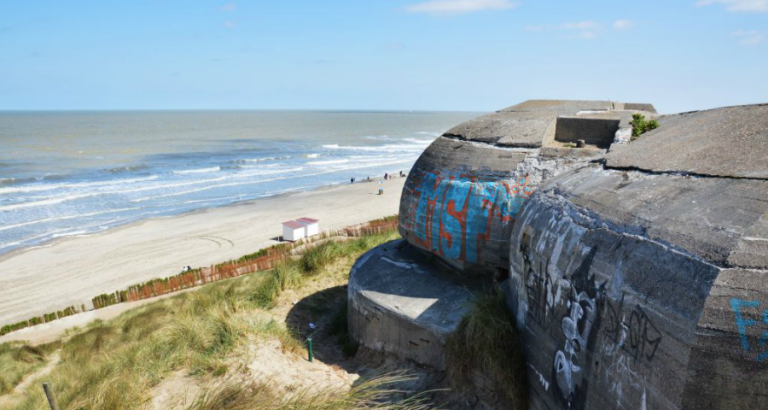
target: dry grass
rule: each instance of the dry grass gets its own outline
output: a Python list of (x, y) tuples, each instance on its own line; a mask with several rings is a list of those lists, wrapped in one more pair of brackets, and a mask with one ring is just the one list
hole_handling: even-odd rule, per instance
[(222, 409), (243, 410), (292, 410), (311, 409), (315, 410), (370, 409), (397, 410), (424, 410), (432, 407), (425, 398), (425, 394), (406, 397), (404, 392), (394, 387), (395, 384), (411, 381), (407, 375), (384, 375), (363, 381), (348, 391), (323, 390), (319, 391), (307, 390), (300, 392), (287, 400), (276, 397), (268, 383), (254, 384), (247, 386), (237, 383), (226, 383), (203, 392), (187, 410), (218, 410)]
[[(290, 261), (272, 270), (210, 284), (194, 292), (184, 293), (131, 310), (108, 322), (96, 321), (62, 343), (61, 361), (45, 379), (54, 386), (61, 409), (131, 409), (145, 407), (151, 390), (172, 372), (184, 369), (191, 375), (212, 378), (227, 374), (227, 355), (242, 343), (260, 338), (280, 341), (284, 350), (294, 353), (304, 349), (302, 343), (283, 323), (270, 319), (263, 311), (272, 307), (283, 290), (300, 288), (309, 276), (322, 275), (338, 258), (355, 256), (372, 247), (395, 238), (396, 232), (390, 232), (339, 242), (329, 241), (310, 249), (297, 261)], [(333, 406), (325, 407), (319, 395), (308, 402), (283, 403), (286, 408), (364, 408), (356, 405), (366, 403), (364, 398), (377, 398), (375, 389), (367, 389), (359, 401), (329, 393), (325, 397)], [(201, 408), (236, 408), (242, 390), (256, 387), (230, 386), (221, 391), (210, 394), (200, 404)], [(16, 409), (45, 409), (47, 404), (39, 386), (30, 386)], [(6, 389), (12, 389), (24, 374), (30, 373), (40, 366), (32, 354), (30, 365), (11, 373), (23, 375), (10, 377)], [(0, 346), (0, 360), (15, 355), (22, 357), (19, 346), (4, 344)], [(17, 368), (1, 363), (3, 370)], [(352, 400), (350, 407), (342, 407), (346, 400)], [(363, 394), (358, 390), (352, 389), (354, 394)], [(231, 402), (231, 406), (215, 407)], [(263, 396), (268, 398), (268, 392), (263, 390)]]
[(59, 342), (38, 346), (29, 346), (28, 344), (20, 342), (12, 342), (8, 343), (0, 344), (0, 395), (9, 393), (28, 375), (33, 373), (45, 365), (49, 354), (60, 346)]
[(471, 385), (472, 372), (478, 372), (488, 378), (496, 387), (497, 392), (505, 396), (508, 402), (513, 404), (513, 409), (527, 409), (527, 385), (525, 371), (525, 360), (522, 353), (522, 348), (514, 325), (514, 321), (505, 304), (503, 291), (495, 287), (491, 291), (475, 298), (473, 305), (468, 314), (463, 318), (455, 332), (448, 337), (447, 344), (448, 363), (455, 387), (459, 388)]

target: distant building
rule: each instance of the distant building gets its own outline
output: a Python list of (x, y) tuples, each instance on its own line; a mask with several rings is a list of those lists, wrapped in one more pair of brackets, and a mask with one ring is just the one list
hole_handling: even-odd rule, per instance
[(282, 223), (283, 229), (283, 240), (292, 241), (300, 240), (306, 236), (306, 229), (304, 224), (300, 222), (295, 220), (291, 220)]
[(312, 218), (307, 217), (303, 217), (296, 220), (298, 222), (302, 224), (305, 228), (305, 233), (306, 237), (310, 237), (316, 235), (320, 233), (319, 220)]

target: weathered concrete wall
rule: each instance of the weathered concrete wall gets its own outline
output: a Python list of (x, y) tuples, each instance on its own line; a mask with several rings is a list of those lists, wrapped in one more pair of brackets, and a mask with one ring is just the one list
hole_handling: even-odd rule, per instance
[(410, 246), (403, 239), (376, 247), (360, 257), (351, 270), (348, 291), (348, 313), (350, 334), (353, 339), (370, 349), (386, 352), (440, 370), (445, 370), (445, 345), (447, 335), (454, 331), (469, 307), (470, 291), (462, 283), (447, 280), (437, 267), (430, 263), (424, 254)]
[[(425, 150), (410, 172), (402, 193), (399, 228), (401, 233), (411, 244), (434, 253), (461, 270), (504, 273), (508, 270), (509, 238), (516, 214), (538, 184), (566, 170), (583, 165), (596, 157), (601, 157), (612, 140), (618, 123), (632, 116), (628, 111), (613, 111), (615, 103), (600, 101), (532, 100), (464, 123), (448, 131)], [(573, 126), (561, 130), (567, 138), (577, 134), (593, 146), (579, 150), (560, 149), (555, 142), (556, 126), (562, 119)]]
[(620, 119), (601, 119), (570, 117), (561, 117), (557, 119), (556, 132), (556, 140), (562, 142), (570, 142), (575, 143), (580, 139), (584, 140), (587, 144), (591, 144), (601, 148), (608, 148), (612, 143), (619, 128)]
[[(532, 388), (531, 405), (532, 409), (619, 408), (700, 409), (765, 408), (768, 398), (768, 275), (768, 181), (761, 177), (768, 168), (763, 155), (746, 154), (735, 164), (729, 141), (739, 140), (738, 152), (760, 150), (768, 139), (762, 106), (752, 106), (665, 117), (659, 129), (606, 156), (606, 167), (595, 164), (556, 176), (532, 195), (519, 214), (510, 239), (510, 304), (525, 346)], [(709, 159), (706, 164), (695, 161), (696, 156)]]

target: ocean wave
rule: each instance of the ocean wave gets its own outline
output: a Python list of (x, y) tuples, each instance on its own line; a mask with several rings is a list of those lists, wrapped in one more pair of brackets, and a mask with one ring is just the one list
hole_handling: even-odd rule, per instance
[(260, 162), (273, 161), (289, 159), (292, 157), (289, 155), (285, 156), (274, 156), (257, 158), (253, 158), (243, 159), (232, 161), (234, 163), (247, 163)]
[(414, 159), (400, 159), (398, 160), (378, 163), (368, 164), (357, 164), (346, 167), (335, 168), (313, 173), (288, 176), (262, 180), (237, 182), (231, 182), (222, 184), (218, 184), (185, 191), (170, 193), (162, 195), (157, 195), (131, 200), (131, 202), (142, 202), (153, 199), (184, 195), (213, 189), (237, 186), (250, 185), (289, 179), (302, 178), (349, 170), (371, 168), (381, 166), (392, 165), (412, 162)]
[[(316, 153), (311, 153), (302, 155), (304, 158), (316, 158), (320, 157), (320, 154)], [(324, 145), (323, 147), (325, 147)]]
[(102, 171), (107, 173), (114, 174), (124, 173), (129, 172), (133, 172), (148, 169), (150, 166), (142, 164), (140, 165), (134, 165), (126, 166), (104, 169)]
[(393, 140), (393, 138), (387, 135), (374, 135), (370, 136), (365, 136), (361, 137), (364, 139), (373, 140)]
[(53, 217), (19, 223), (11, 225), (0, 226), (0, 231), (23, 227), (42, 223), (73, 219), (84, 217), (88, 217), (101, 215), (106, 214), (122, 212), (142, 209), (142, 207), (133, 207), (129, 208), (125, 208), (103, 211), (94, 212), (74, 215), (70, 215), (61, 217)]
[(403, 138), (402, 141), (410, 142), (414, 144), (424, 145), (428, 145), (432, 143), (434, 141), (432, 140), (428, 140), (412, 138)]
[(234, 178), (238, 178), (254, 176), (267, 175), (271, 175), (283, 173), (294, 172), (299, 171), (303, 169), (303, 167), (296, 167), (292, 168), (284, 169), (273, 170), (275, 169), (268, 170), (264, 170), (252, 172), (248, 172), (238, 173), (231, 176)]
[(391, 144), (379, 146), (340, 146), (337, 144), (327, 144), (322, 146), (323, 148), (335, 150), (360, 151), (373, 152), (409, 152), (422, 151), (424, 148), (424, 144), (420, 143), (414, 143), (410, 144)]
[(71, 177), (70, 175), (60, 174), (50, 173), (52, 174), (47, 174), (40, 178), (40, 180), (45, 181), (59, 181), (64, 180)]
[(105, 186), (127, 184), (150, 181), (159, 178), (155, 175), (146, 177), (123, 179), (118, 179), (102, 181), (82, 182), (59, 184), (53, 184), (18, 186), (12, 187), (0, 188), (0, 194), (25, 193), (45, 191), (57, 189), (65, 189), (91, 187)]
[(328, 165), (337, 164), (348, 163), (350, 159), (341, 159), (339, 160), (318, 161), (311, 161), (306, 164), (310, 165)]
[(202, 168), (196, 169), (192, 169), (176, 171), (172, 171), (173, 174), (181, 175), (192, 174), (207, 173), (220, 171), (222, 167), (216, 166), (214, 167)]
[(50, 236), (52, 239), (69, 236), (82, 235), (87, 234), (88, 232), (84, 230), (76, 230), (78, 231), (69, 232), (58, 234), (53, 234)]

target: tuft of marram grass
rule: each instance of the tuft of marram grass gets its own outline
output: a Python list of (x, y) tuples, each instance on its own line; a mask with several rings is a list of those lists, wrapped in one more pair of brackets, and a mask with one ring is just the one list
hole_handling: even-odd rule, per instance
[(7, 342), (0, 345), (0, 395), (8, 394), (13, 391), (14, 387), (24, 379), (28, 375), (34, 372), (45, 365), (51, 352), (59, 348), (62, 343), (56, 342), (38, 346), (31, 346), (23, 342)]
[(399, 374), (390, 374), (372, 378), (361, 382), (347, 391), (328, 389), (323, 390), (305, 389), (294, 394), (289, 398), (281, 398), (270, 383), (257, 383), (246, 385), (237, 382), (229, 381), (203, 391), (186, 410), (218, 410), (222, 409), (245, 410), (299, 410), (303, 409), (324, 410), (382, 409), (387, 410), (423, 410), (434, 408), (425, 396), (430, 392), (404, 397), (407, 392), (397, 389), (395, 385), (413, 380), (410, 376)]
[(448, 337), (446, 345), (448, 366), (454, 385), (460, 387), (470, 385), (473, 372), (478, 372), (488, 378), (516, 409), (527, 409), (527, 384), (525, 372), (525, 362), (520, 341), (512, 317), (506, 307), (503, 291), (496, 286), (490, 291), (475, 298), (469, 312), (462, 319), (456, 331)]

